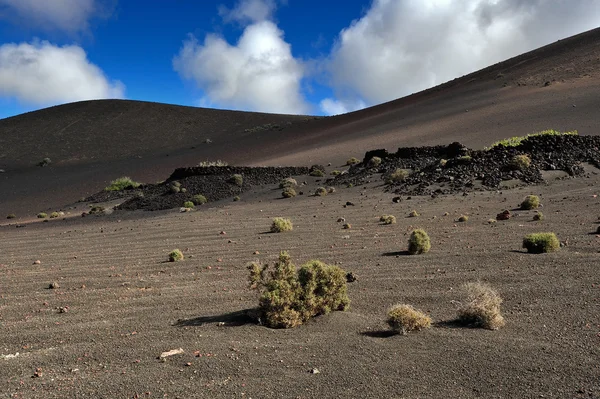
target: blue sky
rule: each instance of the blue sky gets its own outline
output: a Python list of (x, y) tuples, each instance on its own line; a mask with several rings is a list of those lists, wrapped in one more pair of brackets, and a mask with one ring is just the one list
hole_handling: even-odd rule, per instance
[(269, 112), (327, 115), (346, 112), (387, 101), (430, 87), (556, 40), (596, 27), (600, 24), (600, 3), (595, 0), (448, 0), (367, 0), (326, 1), (306, 0), (234, 0), (212, 1), (187, 0), (159, 1), (136, 0), (0, 0), (0, 118), (66, 102), (100, 98), (123, 98), (185, 105)]

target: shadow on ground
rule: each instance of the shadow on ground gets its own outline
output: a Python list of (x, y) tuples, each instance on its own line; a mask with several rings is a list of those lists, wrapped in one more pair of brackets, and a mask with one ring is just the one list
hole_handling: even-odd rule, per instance
[(256, 309), (246, 309), (242, 310), (218, 315), (208, 316), (204, 316), (188, 319), (181, 319), (172, 325), (179, 327), (200, 326), (215, 323), (225, 323), (226, 326), (241, 326), (247, 324), (257, 324), (256, 319), (252, 317), (252, 314), (256, 313)]

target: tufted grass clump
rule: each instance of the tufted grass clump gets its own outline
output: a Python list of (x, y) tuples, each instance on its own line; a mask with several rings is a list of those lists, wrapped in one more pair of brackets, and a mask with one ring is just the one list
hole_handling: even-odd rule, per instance
[(203, 195), (199, 194), (192, 196), (192, 200), (193, 204), (198, 206), (207, 203), (207, 198)]
[(383, 160), (379, 157), (375, 156), (368, 161), (367, 165), (371, 168), (375, 168), (381, 165), (382, 161)]
[(385, 225), (394, 224), (396, 223), (396, 217), (393, 215), (382, 215), (379, 220)]
[(392, 184), (399, 183), (404, 181), (408, 178), (410, 174), (409, 170), (397, 168), (397, 169), (388, 176), (387, 176), (385, 180), (386, 184)]
[(37, 214), (37, 218), (44, 219), (48, 217), (47, 213), (43, 212), (41, 212)]
[(335, 176), (337, 176), (341, 174), (341, 171), (337, 170), (334, 170), (330, 172), (330, 175)]
[(278, 217), (277, 217), (273, 219), (272, 224), (270, 230), (273, 233), (278, 233), (285, 232), (293, 230), (293, 224), (291, 220), (286, 218)]
[(528, 155), (522, 154), (521, 155), (517, 155), (512, 158), (510, 162), (510, 166), (514, 169), (523, 171), (531, 166), (531, 159)]
[(193, 201), (186, 201), (183, 203), (183, 207), (186, 208), (192, 209), (196, 206), (195, 205)]
[(284, 179), (280, 182), (279, 187), (281, 189), (289, 188), (293, 188), (297, 187), (298, 184), (296, 180), (290, 177)]
[(240, 196), (234, 196), (233, 199), (234, 202), (237, 202), (241, 200)]
[(317, 196), (323, 196), (327, 195), (328, 192), (326, 188), (322, 187), (320, 187), (316, 189), (315, 194)]
[(321, 165), (312, 165), (309, 170), (309, 175), (315, 177), (324, 177), (325, 175), (325, 168)]
[(174, 262), (183, 260), (184, 256), (181, 250), (177, 249), (175, 249), (169, 253), (168, 258), (169, 262)]
[(458, 218), (458, 222), (467, 222), (469, 219), (468, 215), (462, 215)]
[(132, 180), (131, 178), (124, 176), (126, 177), (121, 177), (110, 182), (110, 185), (105, 188), (105, 191), (120, 191), (128, 189), (133, 189), (138, 188), (141, 184)]
[(506, 147), (516, 147), (520, 145), (523, 141), (531, 137), (542, 136), (557, 136), (578, 135), (577, 130), (564, 132), (556, 131), (551, 129), (535, 133), (526, 135), (526, 136), (513, 137), (495, 142), (489, 147), (485, 149), (488, 150), (501, 146)]
[(349, 166), (355, 165), (360, 163), (360, 160), (355, 157), (351, 157), (346, 161), (346, 165)]
[(526, 248), (528, 252), (536, 254), (552, 252), (558, 251), (560, 247), (560, 243), (555, 233), (551, 232), (547, 232), (543, 233), (533, 233), (526, 236), (523, 241), (523, 248)]
[(61, 215), (57, 212), (56, 211), (52, 212), (49, 216), (49, 218), (53, 219), (56, 218), (57, 218)]
[(244, 180), (242, 175), (240, 174), (235, 174), (230, 177), (229, 182), (237, 186), (241, 187), (243, 184)]
[(411, 217), (417, 217), (421, 215), (415, 210), (414, 210), (410, 212), (408, 216)]
[(8, 214), (6, 218), (9, 219), (14, 219), (16, 218), (16, 214)]
[(538, 196), (534, 195), (528, 195), (520, 205), (520, 209), (525, 210), (530, 210), (538, 208), (540, 204), (540, 200)]
[(425, 253), (429, 251), (431, 247), (430, 239), (428, 235), (425, 230), (421, 229), (415, 229), (411, 234), (409, 238), (408, 245), (408, 250), (409, 254), (414, 255), (421, 254)]
[(497, 330), (505, 325), (505, 321), (501, 313), (500, 306), (503, 300), (496, 291), (488, 285), (480, 282), (475, 283), (471, 282), (466, 284), (462, 287), (465, 297), (458, 311), (458, 320), (465, 324), (492, 330)]
[(389, 309), (387, 321), (388, 325), (395, 331), (403, 335), (404, 335), (412, 331), (417, 331), (431, 327), (432, 320), (428, 315), (414, 308), (410, 305), (404, 304), (398, 304)]
[(290, 187), (286, 188), (285, 188), (282, 193), (283, 198), (292, 198), (296, 196), (297, 194), (294, 188)]
[(538, 213), (534, 214), (533, 219), (535, 221), (540, 221), (544, 220), (544, 216), (542, 212), (538, 211), (536, 212)]
[(350, 301), (347, 294), (347, 287), (346, 272), (338, 266), (326, 264), (317, 260), (311, 260), (297, 269), (287, 252), (281, 252), (278, 259), (273, 268), (253, 261), (248, 267), (250, 274), (249, 282), (251, 288), (259, 291), (259, 321), (271, 328), (291, 328), (299, 326), (313, 317), (335, 311), (343, 311), (349, 308)]

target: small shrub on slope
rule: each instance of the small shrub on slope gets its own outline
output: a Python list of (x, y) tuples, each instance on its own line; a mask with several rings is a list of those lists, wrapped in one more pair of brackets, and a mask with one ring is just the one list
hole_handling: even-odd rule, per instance
[(393, 215), (382, 215), (379, 220), (384, 224), (386, 225), (391, 224), (395, 224), (396, 222), (396, 217)]
[(540, 204), (540, 200), (538, 196), (534, 195), (528, 195), (525, 199), (520, 205), (521, 210), (530, 210), (538, 208)]
[(560, 243), (555, 233), (548, 232), (546, 233), (533, 233), (526, 236), (523, 241), (523, 248), (526, 248), (529, 253), (533, 253), (537, 254), (557, 251), (560, 247)]
[(412, 306), (404, 304), (399, 304), (392, 307), (388, 312), (388, 316), (387, 323), (393, 330), (403, 335), (411, 331), (418, 331), (426, 328), (430, 328), (432, 320), (427, 314), (413, 308)]
[(192, 197), (192, 202), (196, 205), (201, 205), (207, 203), (207, 201), (206, 197), (200, 194), (197, 194)]
[(111, 181), (110, 185), (105, 188), (105, 191), (122, 191), (122, 190), (138, 188), (141, 184), (132, 180), (131, 178), (127, 177), (121, 177), (117, 179), (112, 181)]
[(174, 249), (174, 250), (170, 252), (168, 256), (168, 260), (171, 262), (175, 262), (178, 261), (183, 260), (184, 256), (182, 252), (178, 249)]
[(427, 233), (422, 229), (415, 229), (411, 234), (408, 244), (408, 252), (412, 255), (421, 254), (425, 253), (429, 251), (431, 247), (430, 239)]
[(279, 233), (293, 230), (293, 224), (291, 220), (289, 219), (284, 218), (280, 217), (277, 217), (273, 219), (270, 231), (274, 233)]
[(458, 320), (466, 324), (477, 326), (487, 329), (494, 330), (498, 329), (506, 324), (500, 310), (502, 299), (495, 290), (492, 289), (489, 285), (477, 282), (478, 283), (467, 283), (462, 287), (465, 294), (465, 299), (462, 307), (459, 309)]

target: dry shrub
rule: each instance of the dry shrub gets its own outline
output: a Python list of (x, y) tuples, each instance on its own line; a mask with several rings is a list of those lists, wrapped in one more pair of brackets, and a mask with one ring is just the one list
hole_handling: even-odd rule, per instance
[(298, 326), (313, 317), (333, 311), (342, 311), (348, 309), (350, 301), (347, 295), (346, 272), (337, 266), (325, 264), (317, 260), (309, 261), (297, 270), (290, 257), (286, 252), (281, 252), (278, 261), (271, 270), (268, 265), (262, 265), (256, 262), (252, 263), (248, 266), (250, 273), (250, 287), (260, 292), (259, 303), (260, 320), (267, 326), (273, 328), (290, 328)]
[(355, 157), (351, 157), (346, 161), (346, 165), (349, 166), (355, 165), (360, 163), (360, 160)]
[(286, 218), (278, 217), (277, 217), (273, 219), (270, 231), (274, 233), (277, 233), (289, 231), (293, 230), (293, 224), (291, 220)]
[(291, 178), (286, 178), (281, 181), (279, 185), (279, 188), (283, 189), (288, 188), (293, 188), (297, 186), (298, 184), (296, 180), (290, 177)]
[(389, 184), (399, 183), (404, 181), (408, 178), (410, 174), (409, 170), (397, 168), (397, 169), (388, 176), (385, 180), (386, 183)]
[(293, 187), (288, 187), (283, 190), (282, 195), (285, 198), (291, 198), (296, 196), (297, 194)]
[(415, 229), (411, 234), (408, 244), (408, 252), (412, 255), (420, 254), (425, 253), (429, 251), (431, 247), (430, 239), (427, 233), (422, 229)]
[(326, 188), (322, 187), (320, 187), (316, 189), (315, 194), (317, 196), (323, 196), (327, 195), (328, 192)]
[(480, 282), (472, 283), (466, 284), (462, 287), (466, 297), (463, 306), (459, 309), (458, 316), (459, 321), (466, 324), (480, 327), (492, 330), (496, 330), (504, 326), (505, 322), (500, 310), (502, 299), (497, 292), (488, 285)]
[(169, 253), (168, 258), (169, 262), (174, 262), (178, 261), (183, 260), (184, 256), (181, 250), (177, 249), (175, 249)]
[(533, 219), (535, 221), (542, 221), (544, 218), (544, 216), (542, 212), (538, 211), (536, 212), (538, 213), (534, 214)]
[(421, 215), (415, 210), (414, 210), (409, 213), (409, 217), (417, 217)]
[(207, 203), (207, 199), (204, 195), (198, 194), (192, 197), (192, 202), (196, 205), (201, 205)]
[(392, 307), (388, 312), (388, 316), (387, 323), (393, 330), (403, 335), (411, 331), (418, 331), (426, 328), (430, 328), (432, 320), (427, 314), (415, 309), (411, 305), (399, 304)]
[(368, 162), (368, 167), (374, 168), (380, 166), (382, 162), (382, 160), (380, 157), (374, 156)]
[(396, 217), (393, 215), (382, 215), (379, 220), (384, 224), (386, 225), (391, 224), (395, 224), (396, 222)]

